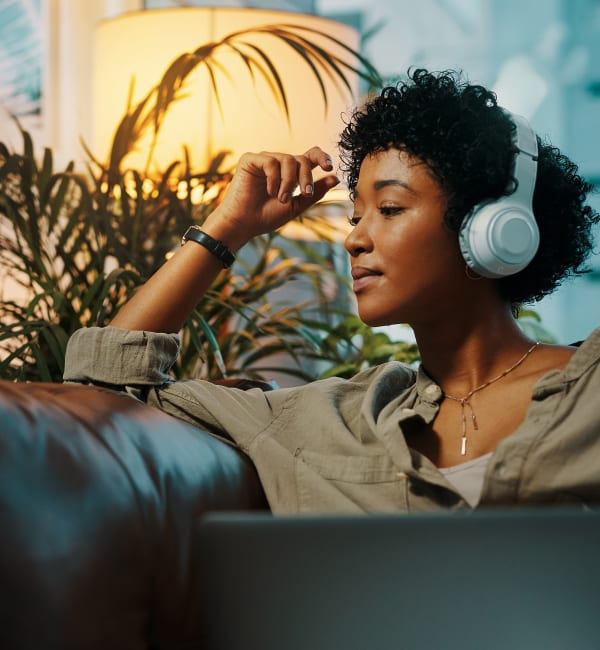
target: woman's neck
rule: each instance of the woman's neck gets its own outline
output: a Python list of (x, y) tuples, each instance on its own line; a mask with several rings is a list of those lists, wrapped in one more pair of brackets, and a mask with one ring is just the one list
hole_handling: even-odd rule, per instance
[(413, 326), (423, 365), (428, 374), (449, 394), (463, 395), (502, 372), (512, 364), (531, 347), (533, 341), (526, 337), (508, 308), (492, 310), (471, 314), (467, 317), (459, 315), (443, 323), (430, 327), (425, 324)]

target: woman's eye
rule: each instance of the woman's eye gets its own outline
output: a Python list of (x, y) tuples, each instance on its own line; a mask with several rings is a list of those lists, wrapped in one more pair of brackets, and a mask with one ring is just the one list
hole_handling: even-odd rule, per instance
[(358, 225), (359, 221), (360, 221), (360, 217), (356, 215), (350, 215), (352, 216), (348, 216), (348, 221), (350, 225), (354, 226)]
[(398, 214), (402, 212), (403, 208), (396, 206), (384, 206), (380, 208), (380, 211), (383, 216), (393, 216)]

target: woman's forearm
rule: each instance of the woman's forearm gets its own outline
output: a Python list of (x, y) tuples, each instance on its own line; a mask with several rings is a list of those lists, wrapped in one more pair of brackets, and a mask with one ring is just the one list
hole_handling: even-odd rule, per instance
[[(222, 203), (204, 222), (201, 229), (214, 239), (222, 242), (234, 253), (255, 236), (273, 231), (305, 210), (340, 181), (332, 174), (313, 182), (312, 172), (316, 166), (329, 172), (332, 166), (330, 157), (317, 146), (300, 156), (277, 153), (246, 154), (241, 158), (236, 172)], [(110, 324), (125, 329), (172, 333), (179, 331), (186, 319), (212, 284), (222, 267), (222, 261), (204, 246), (194, 241), (187, 241), (137, 292), (134, 296), (119, 312)], [(293, 195), (296, 186), (301, 188), (300, 194)]]
[[(136, 293), (132, 299), (122, 308), (110, 324), (125, 329), (173, 333), (179, 331), (189, 315), (209, 288), (223, 266), (220, 260), (204, 247), (193, 241), (187, 241)], [(208, 220), (201, 230), (226, 244), (234, 252), (245, 243), (242, 238), (236, 237), (234, 232), (229, 233), (215, 221), (213, 226)]]

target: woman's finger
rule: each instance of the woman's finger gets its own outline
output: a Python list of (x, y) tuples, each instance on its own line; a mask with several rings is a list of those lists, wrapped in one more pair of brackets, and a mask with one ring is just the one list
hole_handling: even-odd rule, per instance
[(277, 198), (280, 192), (281, 178), (281, 166), (278, 157), (274, 154), (267, 152), (262, 152), (259, 154), (247, 154), (250, 163), (256, 172), (263, 174), (265, 178), (267, 194), (273, 198)]
[(332, 188), (339, 184), (339, 179), (334, 175), (329, 175), (317, 180), (314, 184), (313, 195), (303, 194), (294, 197), (294, 206), (293, 213), (295, 217), (306, 210), (312, 205), (318, 201)]
[(314, 195), (314, 182), (313, 171), (315, 167), (319, 166), (325, 171), (329, 171), (333, 169), (331, 157), (319, 147), (313, 147), (307, 151), (304, 155), (298, 158), (300, 165), (298, 181), (302, 194), (309, 197)]
[(325, 171), (329, 171), (333, 170), (333, 164), (331, 156), (326, 152), (318, 146), (314, 146), (306, 152), (305, 152), (304, 156), (312, 163), (313, 167), (319, 166)]
[(299, 181), (299, 173), (300, 165), (299, 158), (290, 155), (284, 154), (279, 157), (281, 174), (281, 179), (279, 189), (278, 198), (281, 203), (286, 203), (290, 201)]
[(315, 146), (302, 155), (295, 156), (278, 152), (270, 152), (264, 151), (255, 154), (247, 153), (241, 158), (239, 168), (240, 172), (244, 171), (255, 177), (263, 179), (268, 197), (277, 198), (282, 204), (290, 201), (297, 187), (299, 187), (301, 195), (308, 198), (309, 202), (314, 193), (314, 185), (313, 170), (317, 167), (321, 167), (325, 171), (330, 171), (333, 167), (330, 156), (319, 147)]

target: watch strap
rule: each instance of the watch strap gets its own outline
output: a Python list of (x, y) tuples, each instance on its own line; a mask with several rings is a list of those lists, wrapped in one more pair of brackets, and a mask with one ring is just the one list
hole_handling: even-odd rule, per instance
[(227, 245), (220, 241), (215, 239), (203, 231), (197, 225), (192, 225), (187, 229), (182, 238), (182, 245), (189, 240), (193, 241), (204, 247), (220, 260), (225, 268), (229, 268), (234, 263), (235, 259), (234, 255)]

